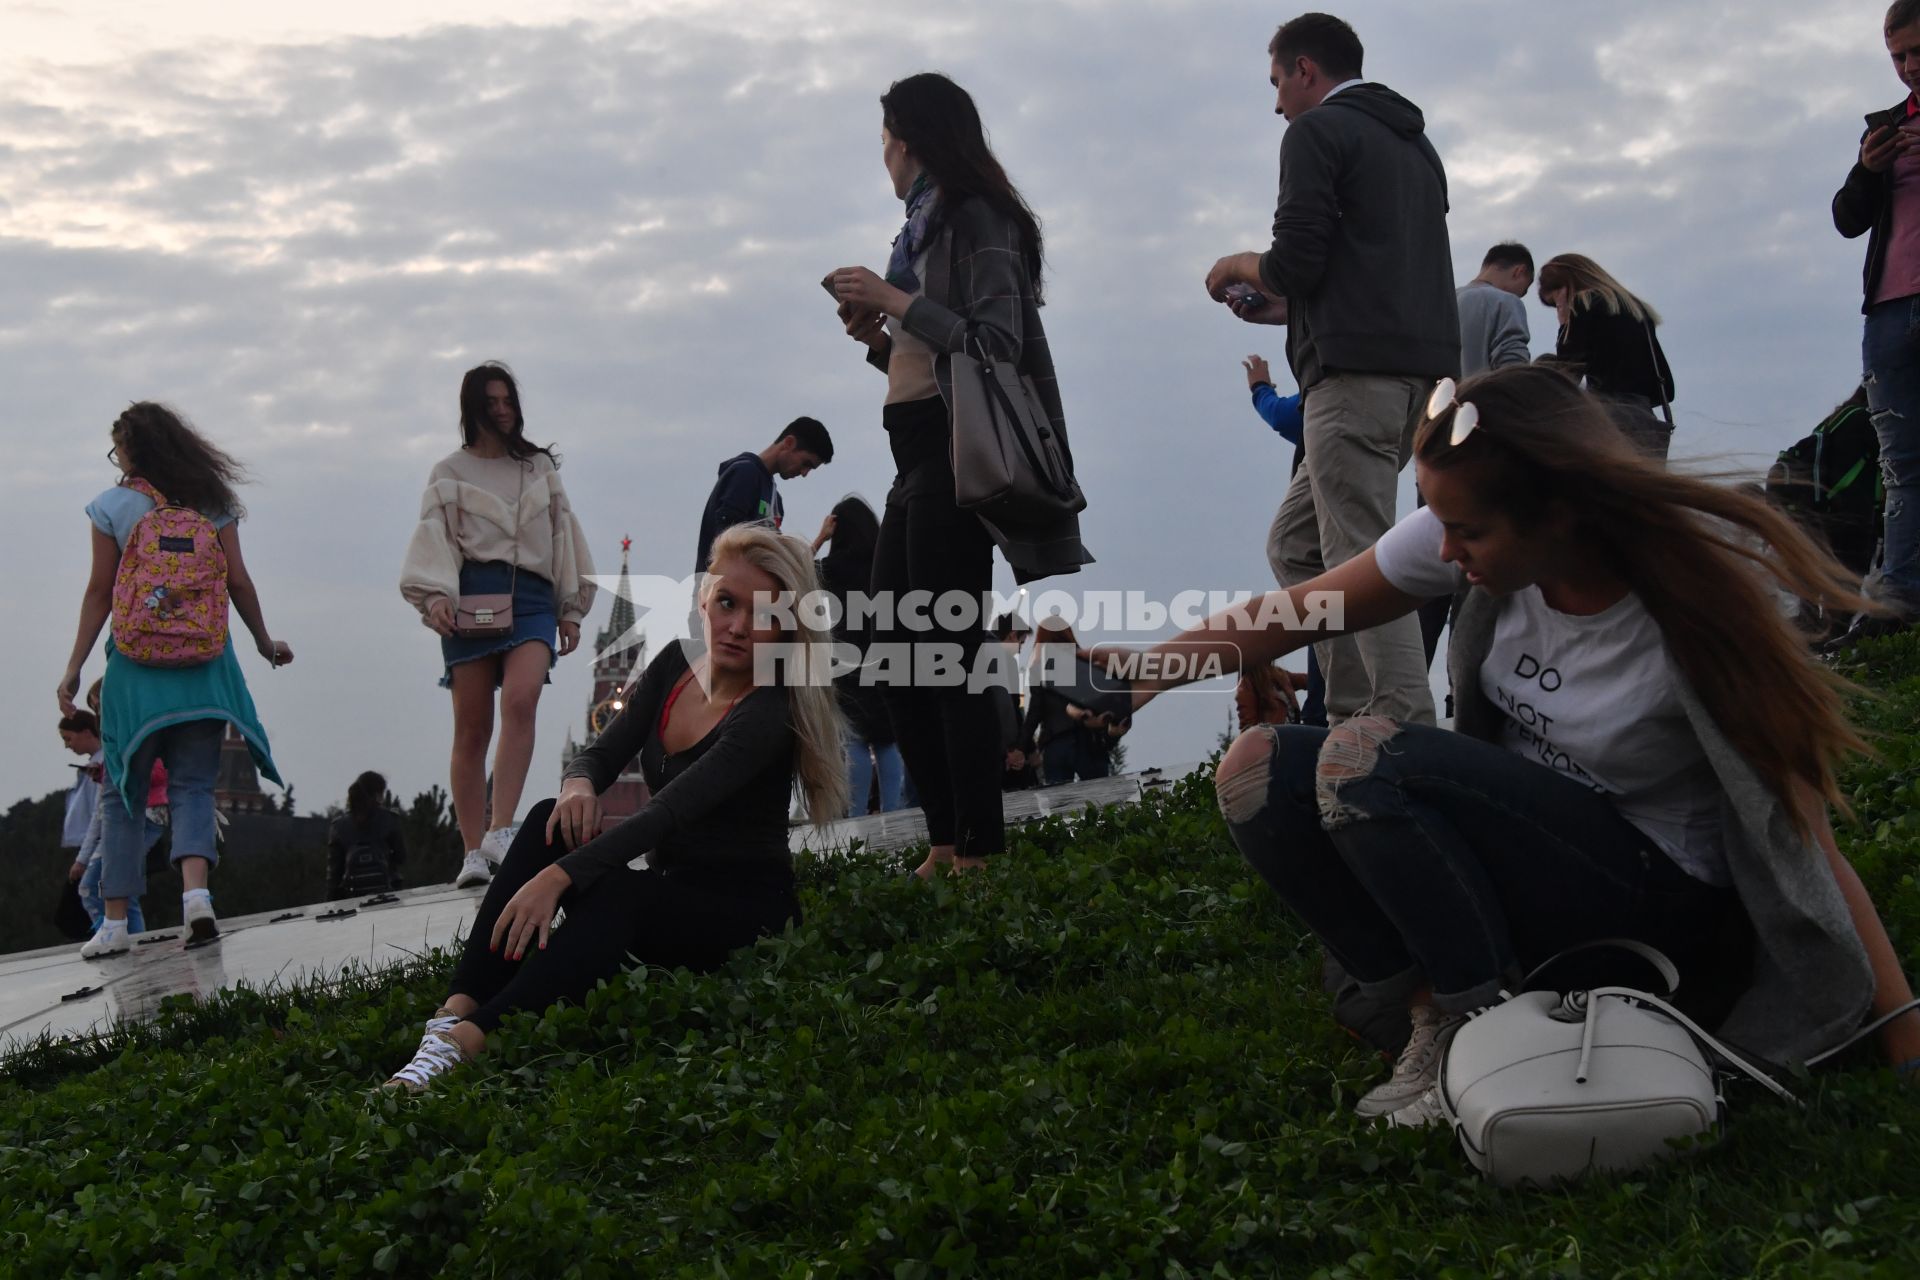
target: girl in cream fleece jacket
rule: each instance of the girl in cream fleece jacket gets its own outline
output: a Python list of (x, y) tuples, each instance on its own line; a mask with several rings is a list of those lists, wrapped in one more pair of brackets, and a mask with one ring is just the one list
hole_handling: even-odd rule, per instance
[[(595, 592), (586, 537), (563, 489), (552, 453), (526, 440), (516, 382), (506, 367), (488, 363), (467, 372), (460, 393), (463, 447), (434, 465), (401, 574), (400, 592), (441, 638), (445, 686), (452, 691), (454, 719), (450, 791), (468, 853), (456, 886), (484, 884), (512, 841), (514, 820), (532, 755), (537, 704), (552, 664), (575, 649)], [(512, 593), (513, 627), (504, 635), (477, 637), (455, 633), (455, 607), (462, 594)], [(496, 688), (501, 732), (493, 760), (492, 829), (487, 830), (487, 751), (493, 736)]]

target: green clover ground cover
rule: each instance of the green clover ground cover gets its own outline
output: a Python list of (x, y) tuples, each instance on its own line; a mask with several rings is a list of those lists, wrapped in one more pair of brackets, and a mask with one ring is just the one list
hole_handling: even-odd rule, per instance
[[(1354, 1121), (1349, 1105), (1382, 1068), (1328, 1023), (1310, 940), (1243, 867), (1226, 838), (1205, 779), (1191, 780), (1144, 805), (1027, 827), (981, 883), (919, 887), (886, 868), (805, 864), (807, 924), (704, 978), (654, 971), (601, 988), (586, 1006), (510, 1022), (487, 1058), (420, 1101), (373, 1096), (372, 1087), (408, 1055), (451, 961), (445, 955), (320, 991), (185, 1003), (101, 1046), (49, 1046), (0, 1065), (0, 1275), (21, 1276), (477, 1275), (482, 1276), (1240, 1276), (1913, 1276), (1920, 1273), (1920, 1097), (1865, 1056), (1798, 1085), (1811, 1105), (1802, 1113), (1741, 1090), (1727, 1141), (1689, 1161), (1553, 1192), (1504, 1193), (1479, 1182), (1442, 1133), (1377, 1132)], [(1861, 822), (1842, 837), (1881, 902), (1910, 971), (1920, 971), (1920, 738), (1920, 642), (1881, 642), (1855, 674), (1884, 694), (1861, 714), (1883, 734), (1884, 758), (1849, 775)]]

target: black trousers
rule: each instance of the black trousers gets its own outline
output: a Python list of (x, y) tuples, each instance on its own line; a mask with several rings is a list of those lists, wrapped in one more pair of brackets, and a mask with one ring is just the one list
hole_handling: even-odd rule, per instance
[[(873, 590), (899, 601), (908, 591), (964, 592), (978, 602), (991, 590), (993, 542), (976, 517), (957, 506), (951, 462), (951, 427), (944, 401), (935, 398), (886, 406), (883, 418), (898, 473), (887, 498), (874, 559)], [(954, 845), (957, 856), (985, 856), (1004, 849), (1004, 823), (1001, 794), (1004, 757), (996, 708), (985, 689), (970, 694), (965, 685), (922, 688), (915, 682), (895, 681), (882, 690), (903, 760), (918, 792), (933, 845)], [(928, 642), (959, 647), (962, 664), (969, 671), (986, 636), (986, 618), (976, 618), (965, 628), (906, 629), (897, 613), (891, 630), (875, 629), (875, 642), (897, 646)]]
[(633, 963), (704, 971), (719, 967), (733, 951), (800, 919), (791, 873), (739, 873), (731, 869), (613, 869), (584, 890), (569, 890), (561, 899), (567, 919), (550, 937), (546, 950), (531, 949), (517, 962), (489, 949), (490, 936), (507, 902), (518, 890), (567, 851), (561, 843), (546, 845), (545, 829), (554, 801), (534, 806), (488, 888), (449, 986), (450, 995), (467, 995), (481, 1006), (468, 1019), (490, 1035), (508, 1012), (540, 1010), (562, 1001), (577, 1002), (601, 980), (611, 978)]

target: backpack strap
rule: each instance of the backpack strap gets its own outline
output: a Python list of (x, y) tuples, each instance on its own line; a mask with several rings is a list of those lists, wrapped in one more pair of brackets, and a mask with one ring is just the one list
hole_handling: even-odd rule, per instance
[(156, 508), (165, 507), (172, 505), (160, 491), (144, 479), (136, 476), (131, 476), (122, 481), (123, 486), (150, 498), (154, 502)]

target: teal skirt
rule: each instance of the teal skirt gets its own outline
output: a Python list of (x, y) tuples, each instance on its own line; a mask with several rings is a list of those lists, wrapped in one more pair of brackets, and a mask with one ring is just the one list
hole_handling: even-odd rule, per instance
[(111, 784), (125, 797), (129, 813), (140, 813), (145, 809), (148, 778), (129, 779), (128, 766), (144, 740), (162, 728), (198, 720), (221, 720), (231, 725), (245, 740), (260, 777), (285, 786), (273, 762), (267, 737), (260, 723), (235, 652), (236, 636), (230, 634), (226, 650), (215, 660), (194, 667), (168, 668), (145, 666), (120, 654), (109, 636), (105, 643), (106, 673), (102, 689), (101, 730), (105, 768)]

